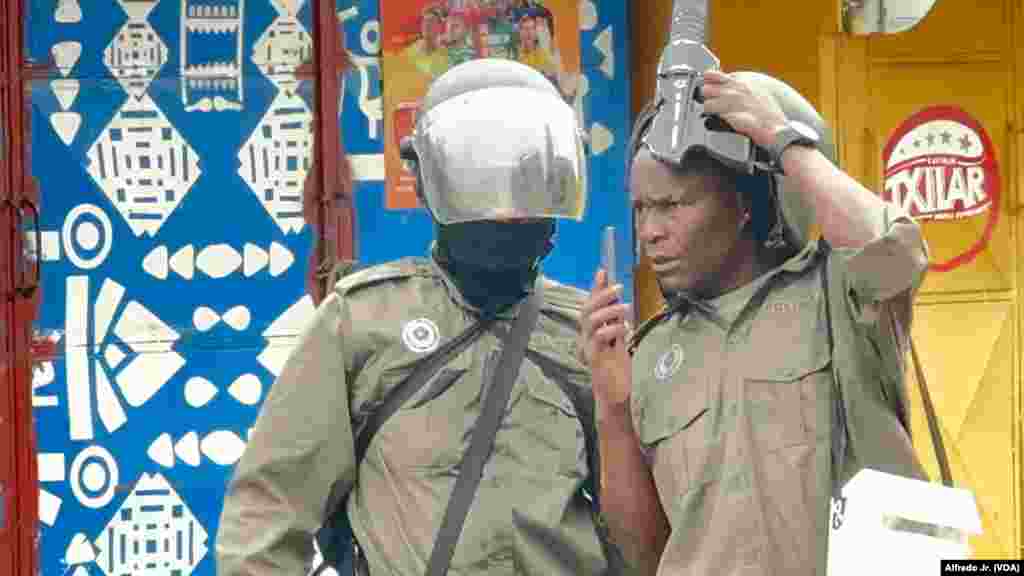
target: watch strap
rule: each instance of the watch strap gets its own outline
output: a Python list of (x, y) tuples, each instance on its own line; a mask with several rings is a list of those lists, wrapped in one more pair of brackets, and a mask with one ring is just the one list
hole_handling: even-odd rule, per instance
[(782, 160), (783, 153), (790, 147), (796, 145), (812, 147), (816, 145), (815, 141), (788, 123), (776, 133), (774, 141), (768, 150), (770, 164), (778, 173), (783, 173)]

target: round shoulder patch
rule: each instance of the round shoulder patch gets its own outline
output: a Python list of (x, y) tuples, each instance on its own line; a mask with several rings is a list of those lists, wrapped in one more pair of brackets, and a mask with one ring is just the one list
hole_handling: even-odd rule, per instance
[(403, 342), (408, 349), (417, 353), (428, 353), (433, 351), (438, 347), (440, 340), (439, 328), (433, 321), (427, 318), (420, 318), (407, 322), (402, 329), (402, 338)]
[(673, 344), (671, 348), (660, 356), (654, 367), (654, 374), (657, 380), (664, 380), (674, 375), (679, 370), (683, 363), (684, 359), (684, 355), (682, 347), (678, 344)]

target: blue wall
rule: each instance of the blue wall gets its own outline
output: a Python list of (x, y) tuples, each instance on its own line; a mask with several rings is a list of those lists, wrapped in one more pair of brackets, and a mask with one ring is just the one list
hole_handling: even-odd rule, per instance
[[(36, 330), (58, 343), (59, 355), (36, 366), (34, 401), (40, 459), (41, 571), (46, 576), (121, 574), (214, 575), (212, 550), (223, 492), (261, 402), (313, 304), (304, 291), (311, 236), (301, 219), (299, 193), (311, 156), (312, 86), (296, 84), (291, 72), (312, 47), (310, 9), (306, 0), (43, 0), (28, 2), (27, 51), (37, 62), (53, 59), (63, 68), (32, 86), (32, 169), (41, 186), (44, 303)], [(620, 229), (620, 270), (631, 271), (626, 203), (622, 190), (623, 155), (629, 124), (626, 2), (599, 2), (596, 23), (581, 32), (583, 62), (590, 89), (584, 105), (588, 129), (600, 124), (611, 137), (611, 146), (591, 158), (591, 201), (585, 223), (562, 223), (557, 248), (545, 263), (548, 275), (585, 288), (597, 264), (599, 231), (607, 224)], [(365, 64), (346, 77), (342, 116), (344, 147), (371, 165), (382, 151), (383, 122), (378, 122), (374, 139), (359, 96), (368, 73), (368, 101), (381, 96), (373, 33), (378, 12), (375, 1), (356, 2), (357, 15), (344, 23), (348, 49)], [(433, 229), (423, 211), (393, 212), (383, 210), (383, 182), (364, 178), (356, 184), (358, 258), (366, 265), (425, 251)], [(298, 37), (298, 52), (280, 41)], [(348, 0), (339, 0), (338, 11), (354, 7)]]

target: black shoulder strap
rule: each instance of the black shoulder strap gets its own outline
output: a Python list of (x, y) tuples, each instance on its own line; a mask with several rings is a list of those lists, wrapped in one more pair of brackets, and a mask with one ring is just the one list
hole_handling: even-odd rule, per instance
[(375, 434), (392, 415), (425, 385), (436, 371), (473, 342), (477, 336), (493, 323), (495, 317), (489, 316), (478, 320), (456, 337), (448, 341), (414, 367), (412, 373), (390, 393), (386, 397), (383, 401), (369, 416), (357, 434), (355, 444), (356, 466), (361, 463)]
[[(401, 406), (427, 383), (433, 374), (451, 358), (463, 350), (494, 321), (494, 315), (479, 319), (456, 337), (446, 342), (416, 365), (408, 377), (386, 396), (384, 400), (358, 429), (355, 440), (355, 461), (357, 469), (363, 460), (373, 438), (382, 426)], [(347, 519), (333, 521), (339, 513), (343, 519), (346, 512), (343, 508), (345, 498), (338, 498), (336, 502), (332, 493), (331, 511), (327, 521), (318, 533), (317, 540), (324, 555), (323, 562), (310, 576), (318, 576), (334, 564), (342, 563), (347, 555), (341, 548), (351, 544), (351, 531)], [(337, 566), (332, 566), (345, 573), (349, 570)], [(333, 554), (329, 554), (331, 545), (336, 545)], [(351, 555), (346, 558), (351, 562)]]
[(832, 495), (837, 498), (841, 495), (841, 488), (840, 484), (845, 463), (847, 444), (846, 410), (842, 395), (842, 388), (835, 366), (835, 340), (833, 334), (833, 324), (831, 316), (831, 300), (829, 296), (829, 263), (832, 251), (830, 246), (822, 237), (819, 241), (821, 255), (823, 262), (821, 275), (827, 330), (827, 338), (833, 374), (833, 389), (831, 439)]
[[(910, 333), (902, 334), (902, 327), (890, 309), (886, 314), (890, 319), (894, 340), (898, 343), (901, 336), (906, 338), (910, 348), (911, 356), (926, 418), (934, 450), (939, 467), (942, 483), (946, 486), (953, 486), (947, 454), (939, 427), (936, 412), (929, 393), (914, 341)], [(838, 480), (841, 476), (846, 447), (845, 407), (840, 394), (833, 403), (835, 408), (834, 413), (835, 418), (832, 433), (834, 494), (839, 495)], [(828, 243), (821, 238), (822, 253), (824, 258), (822, 277), (830, 352), (833, 355), (835, 346), (828, 293), (828, 266), (831, 249)], [(842, 391), (837, 379), (835, 388), (837, 395)]]
[[(915, 380), (917, 381), (928, 426), (942, 482), (947, 487), (953, 487), (952, 477), (947, 454), (933, 403), (930, 396), (915, 344), (911, 335), (908, 331), (905, 335), (908, 342), (915, 371)], [(901, 337), (901, 325), (894, 315), (890, 312), (889, 316), (893, 326), (894, 337)]]
[(527, 298), (511, 330), (504, 339), (500, 357), (495, 363), (493, 356), (488, 358), (482, 383), (485, 397), (481, 412), (472, 434), (470, 445), (461, 462), (459, 473), (431, 554), (426, 576), (442, 576), (446, 574), (464, 523), (479, 484), (485, 463), (489, 460), (496, 434), (505, 414), (513, 385), (517, 378), (530, 335), (536, 323), (542, 298), (541, 290), (542, 282), (538, 280), (534, 293)]
[[(613, 543), (607, 526), (601, 513), (600, 455), (597, 447), (599, 442), (597, 435), (593, 408), (583, 401), (578, 391), (574, 391), (570, 386), (559, 379), (554, 379), (573, 404), (583, 430), (586, 448), (586, 456), (590, 474), (581, 487), (580, 496), (588, 501), (595, 526), (609, 568), (603, 574), (616, 575), (625, 573), (624, 562), (618, 549)], [(526, 354), (532, 362), (544, 367), (554, 367), (554, 362), (543, 355), (532, 350), (527, 350)]]

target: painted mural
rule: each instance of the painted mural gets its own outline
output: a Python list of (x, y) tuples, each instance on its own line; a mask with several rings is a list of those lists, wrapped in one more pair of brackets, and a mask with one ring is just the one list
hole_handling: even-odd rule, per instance
[[(301, 188), (313, 161), (313, 84), (295, 79), (295, 69), (313, 56), (310, 0), (40, 0), (27, 3), (26, 48), (33, 61), (54, 63), (53, 74), (32, 83), (32, 168), (41, 188), (43, 300), (36, 331), (56, 344), (57, 353), (36, 365), (33, 387), (39, 456), (41, 573), (45, 576), (215, 575), (213, 550), (223, 493), (261, 403), (313, 307), (304, 282), (313, 239), (302, 217)], [(624, 3), (580, 1), (581, 68), (575, 104), (592, 138), (591, 201), (586, 223), (564, 223), (545, 271), (558, 280), (585, 287), (598, 263), (598, 231), (607, 224), (619, 227), (622, 246), (631, 246), (622, 180), (629, 107)], [(433, 227), (422, 209), (387, 210), (384, 199), (383, 115), (378, 4), (371, 0), (337, 0), (338, 21), (356, 67), (343, 78), (341, 132), (356, 173), (357, 255), (363, 265), (426, 251)], [(619, 270), (630, 270), (630, 250), (621, 249)]]

